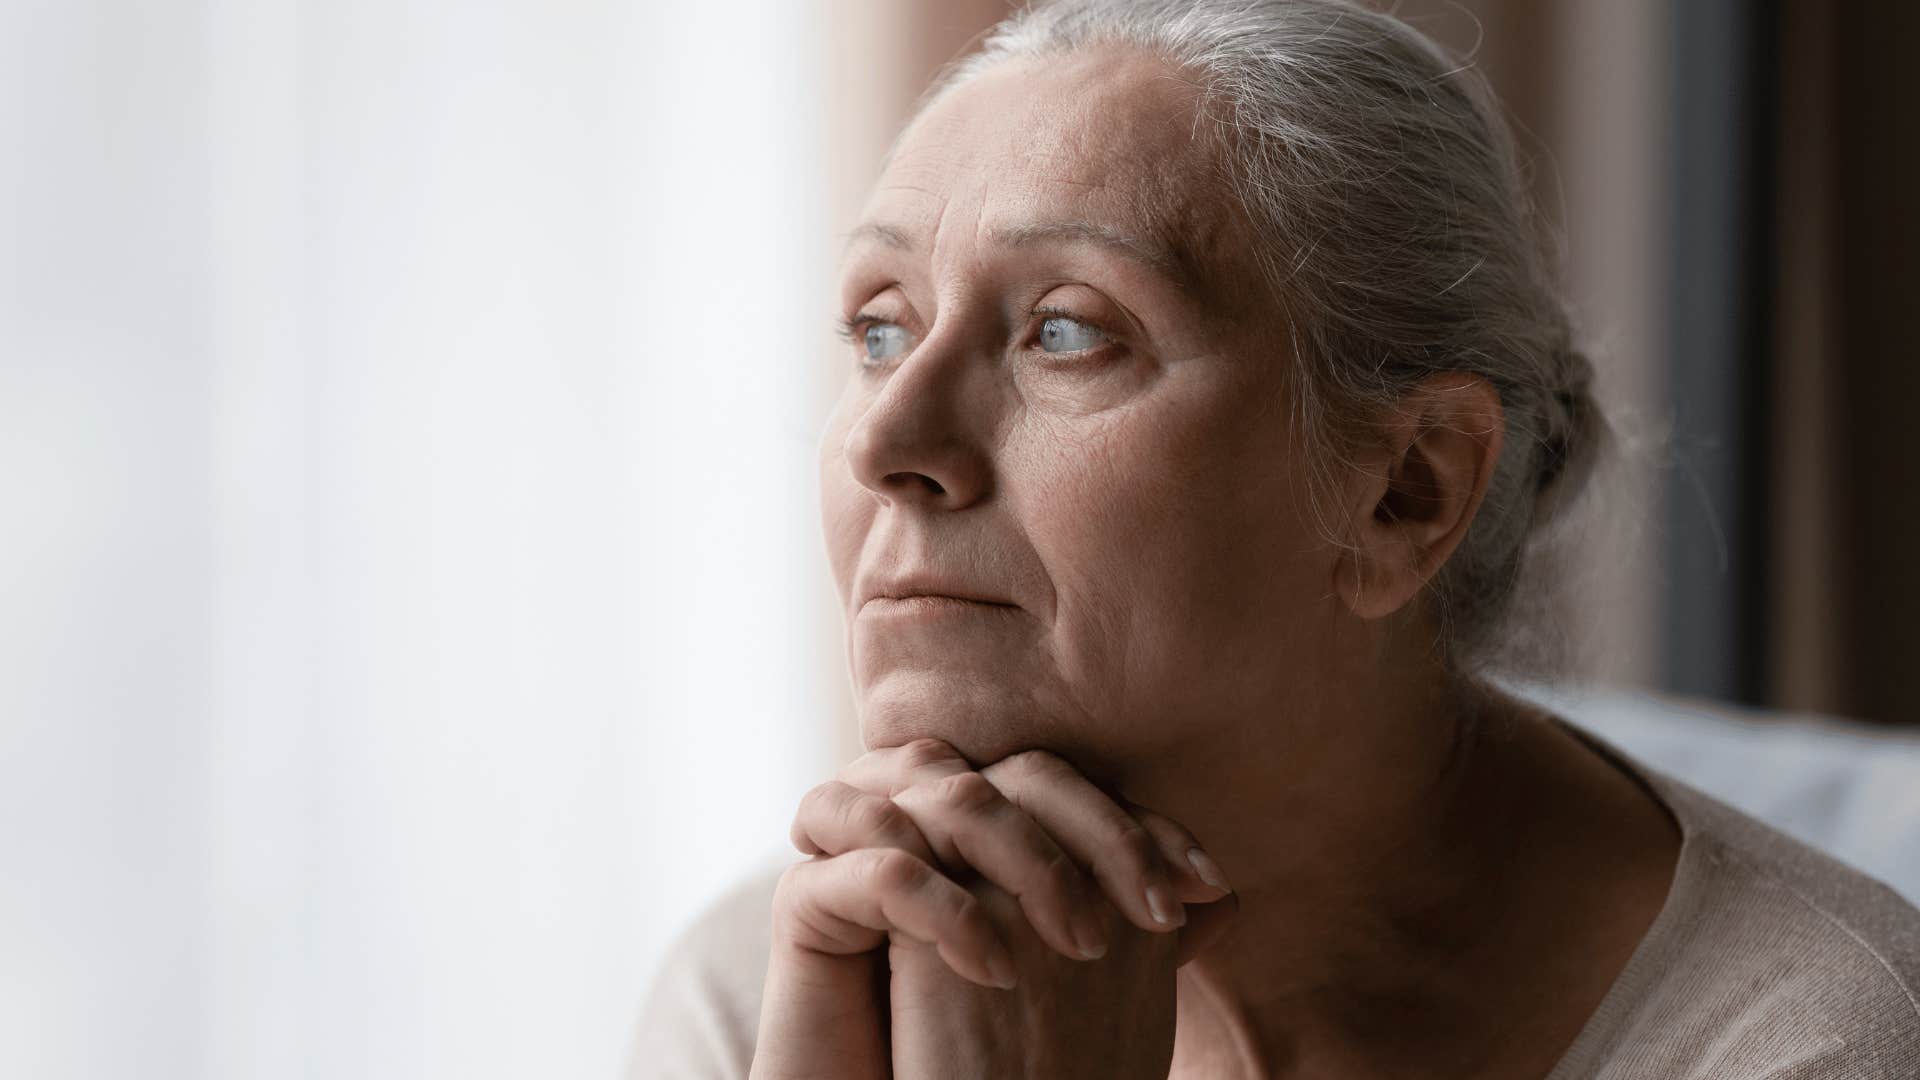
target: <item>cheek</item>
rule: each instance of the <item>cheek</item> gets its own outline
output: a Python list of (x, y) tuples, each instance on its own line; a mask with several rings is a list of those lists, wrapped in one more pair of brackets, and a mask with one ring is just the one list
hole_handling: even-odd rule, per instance
[(818, 476), (820, 501), (819, 508), (823, 539), (833, 578), (843, 603), (849, 600), (861, 549), (871, 526), (876, 506), (875, 501), (852, 476), (843, 452), (845, 430), (837, 415), (822, 437)]
[(1296, 485), (1289, 471), (1284, 430), (1270, 426), (1279, 419), (1225, 390), (1203, 387), (1147, 403), (1151, 407), (1103, 413), (1096, 423), (1037, 425), (1025, 462), (1027, 518), (1060, 597), (1061, 644), (1084, 665), (1133, 679), (1258, 648), (1314, 601), (1314, 546), (1296, 507)]
[(1070, 423), (1092, 422), (1109, 410), (1124, 409), (1143, 395), (1151, 393), (1164, 372), (1145, 357), (1123, 357), (1118, 359), (1089, 361), (1077, 367), (1052, 368), (1040, 360), (1016, 367), (1015, 379), (1023, 402), (1038, 414)]
[(849, 600), (862, 544), (871, 524), (870, 500), (860, 497), (859, 490), (842, 476), (838, 478), (823, 472), (822, 485), (821, 516), (824, 542), (836, 587), (843, 602)]

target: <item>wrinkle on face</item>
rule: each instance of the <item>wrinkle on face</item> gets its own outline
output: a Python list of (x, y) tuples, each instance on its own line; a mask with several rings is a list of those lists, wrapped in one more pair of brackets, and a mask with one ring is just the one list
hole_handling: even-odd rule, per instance
[[(1311, 558), (1271, 563), (1274, 553), (1312, 550), (1290, 497), (1286, 412), (1272, 406), (1286, 361), (1268, 311), (1244, 302), (1256, 266), (1237, 201), (1218, 183), (1215, 151), (1198, 133), (1199, 91), (1146, 54), (1098, 53), (991, 69), (938, 100), (904, 135), (849, 242), (844, 297), (850, 315), (887, 287), (898, 287), (925, 335), (889, 372), (852, 374), (826, 442), (886, 420), (888, 389), (955, 395), (923, 414), (991, 462), (993, 495), (967, 507), (885, 496), (853, 480), (845, 455), (822, 454), (823, 515), (843, 599), (860, 569), (907, 557), (896, 547), (914, 537), (916, 553), (1001, 584), (1022, 583), (1029, 621), (1007, 620), (998, 639), (959, 626), (945, 651), (886, 641), (850, 619), (847, 635), (864, 728), (889, 743), (908, 732), (943, 736), (970, 755), (1039, 747), (1115, 768), (1245, 708), (1289, 672), (1258, 670), (1269, 650), (1309, 639), (1325, 605), (1322, 568)], [(1007, 347), (1035, 302), (1066, 286), (1092, 288), (1139, 326), (1115, 361), (1056, 368)], [(899, 444), (890, 468), (934, 467)]]

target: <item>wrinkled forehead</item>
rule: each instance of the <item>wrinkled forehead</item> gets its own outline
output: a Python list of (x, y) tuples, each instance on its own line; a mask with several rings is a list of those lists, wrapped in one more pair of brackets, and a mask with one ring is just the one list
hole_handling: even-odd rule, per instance
[(1224, 179), (1213, 121), (1203, 115), (1203, 94), (1190, 77), (1171, 64), (1138, 52), (1094, 51), (1002, 62), (947, 92), (932, 104), (902, 136), (868, 203), (863, 220), (922, 237), (955, 231), (964, 238), (1019, 236), (1023, 231), (1060, 225), (1124, 238), (1167, 265), (1190, 291), (1218, 293), (1226, 283), (1243, 280), (1246, 263), (1244, 218)]

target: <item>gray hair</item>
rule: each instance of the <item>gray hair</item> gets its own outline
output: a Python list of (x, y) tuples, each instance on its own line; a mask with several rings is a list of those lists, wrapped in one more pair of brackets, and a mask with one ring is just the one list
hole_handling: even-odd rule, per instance
[(1612, 431), (1591, 392), (1592, 364), (1574, 347), (1551, 248), (1506, 121), (1480, 73), (1404, 23), (1348, 0), (1061, 0), (1015, 13), (991, 31), (981, 50), (952, 65), (924, 98), (922, 108), (996, 63), (1107, 46), (1132, 47), (1167, 59), (1196, 78), (1225, 163), (1226, 183), (1254, 223), (1256, 256), (1290, 333), (1294, 361), (1287, 384), (1319, 527), (1337, 544), (1322, 505), (1372, 424), (1426, 375), (1455, 370), (1482, 376), (1497, 389), (1505, 414), (1505, 438), (1489, 488), (1465, 538), (1431, 583), (1441, 659), (1456, 674), (1494, 668), (1537, 675), (1563, 662), (1552, 626), (1514, 626), (1516, 585), (1531, 562), (1527, 592), (1551, 592), (1550, 528), (1579, 493)]

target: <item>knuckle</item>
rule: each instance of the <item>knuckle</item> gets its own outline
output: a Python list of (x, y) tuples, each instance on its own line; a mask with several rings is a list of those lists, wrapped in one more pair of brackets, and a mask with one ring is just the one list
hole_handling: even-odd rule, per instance
[(1184, 826), (1163, 815), (1155, 814), (1150, 811), (1141, 811), (1140, 816), (1144, 819), (1143, 823), (1154, 825), (1153, 831), (1172, 838), (1183, 847), (1197, 845), (1197, 839), (1191, 831)]
[(964, 890), (958, 890), (958, 894), (953, 903), (952, 922), (965, 932), (981, 934), (990, 933), (991, 923), (987, 915), (985, 907), (978, 898)]
[(776, 882), (774, 893), (773, 906), (776, 911), (790, 910), (798, 904), (804, 889), (804, 884), (801, 880), (801, 868), (806, 863), (797, 862), (788, 866), (780, 875)]
[(789, 827), (789, 839), (795, 847), (803, 852), (809, 852), (816, 849), (812, 841), (812, 823), (819, 820), (822, 809), (822, 785), (809, 790), (801, 799)]
[(923, 881), (926, 868), (918, 859), (899, 849), (891, 848), (870, 849), (862, 864), (869, 888), (882, 892), (902, 892), (911, 890)]
[(1044, 879), (1049, 887), (1068, 897), (1072, 897), (1081, 891), (1082, 872), (1079, 866), (1064, 851), (1056, 850), (1046, 858), (1043, 868)]
[(832, 781), (811, 787), (802, 797), (796, 816), (797, 820), (813, 817), (827, 807), (834, 792), (838, 790), (839, 785), (837, 781)]
[(1007, 800), (1022, 807), (1029, 793), (1058, 784), (1071, 767), (1055, 755), (1045, 750), (1027, 750), (1011, 755), (992, 767), (993, 779), (1006, 793)]
[(960, 756), (949, 743), (931, 737), (923, 737), (911, 741), (902, 746), (900, 751), (904, 764), (910, 769), (917, 769), (958, 759)]
[(1144, 873), (1158, 861), (1159, 849), (1149, 832), (1137, 822), (1128, 819), (1120, 826), (1116, 846), (1126, 864)]
[(964, 811), (976, 811), (986, 808), (999, 798), (999, 792), (988, 779), (977, 772), (969, 770), (944, 777), (935, 784), (931, 793), (934, 799), (947, 806)]
[(1007, 759), (1017, 775), (1027, 779), (1038, 779), (1057, 776), (1069, 768), (1063, 759), (1048, 751), (1040, 749), (1030, 749), (1018, 753)]
[(778, 877), (775, 889), (776, 896), (789, 893), (796, 888), (797, 869), (802, 864), (797, 862), (787, 866)]
[(896, 834), (905, 822), (904, 812), (889, 799), (870, 797), (849, 801), (845, 811), (848, 825), (865, 835), (885, 837)]

